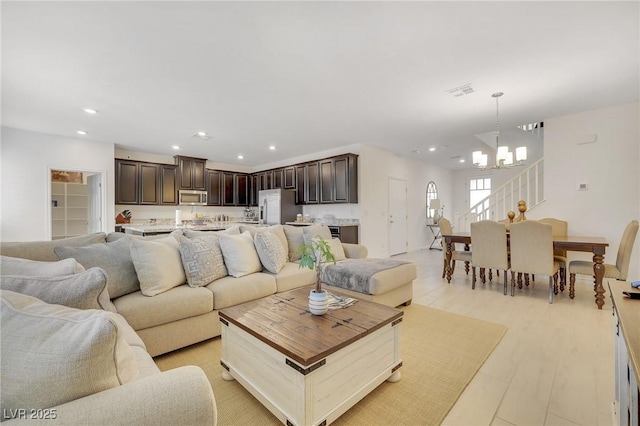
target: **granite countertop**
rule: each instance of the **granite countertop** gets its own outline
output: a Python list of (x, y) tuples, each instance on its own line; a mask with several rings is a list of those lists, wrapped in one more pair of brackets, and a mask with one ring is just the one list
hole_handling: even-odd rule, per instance
[(287, 225), (302, 226), (318, 225), (337, 226), (343, 227), (350, 226), (359, 226), (359, 221), (355, 219), (336, 219), (336, 220), (325, 222), (326, 221), (308, 222), (296, 222), (298, 221), (290, 222), (286, 222)]
[(166, 232), (168, 233), (178, 229), (202, 230), (209, 231), (226, 229), (235, 225), (244, 224), (258, 225), (258, 221), (238, 221), (230, 222), (232, 221), (220, 222), (213, 221), (211, 222), (207, 222), (201, 225), (187, 224), (178, 226), (174, 224), (125, 224), (121, 225), (123, 229), (143, 233), (161, 233)]

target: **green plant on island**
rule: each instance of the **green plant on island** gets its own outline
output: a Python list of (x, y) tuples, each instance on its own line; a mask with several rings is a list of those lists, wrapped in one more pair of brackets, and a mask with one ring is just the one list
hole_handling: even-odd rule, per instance
[(301, 258), (299, 262), (299, 268), (305, 267), (316, 271), (316, 282), (315, 293), (322, 293), (321, 280), (321, 275), (323, 267), (328, 263), (336, 263), (335, 258), (327, 241), (319, 236), (312, 239), (310, 243), (298, 247), (297, 251), (301, 254)]

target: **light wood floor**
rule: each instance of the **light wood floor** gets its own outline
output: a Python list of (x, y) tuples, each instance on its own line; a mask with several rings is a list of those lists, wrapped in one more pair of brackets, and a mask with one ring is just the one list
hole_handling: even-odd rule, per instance
[(546, 276), (539, 277), (529, 288), (517, 289), (514, 297), (503, 295), (502, 277), (484, 285), (478, 283), (475, 290), (471, 290), (471, 276), (464, 273), (464, 264), (458, 264), (450, 285), (442, 277), (442, 252), (435, 250), (423, 250), (392, 257), (396, 259), (413, 261), (418, 267), (418, 278), (414, 283), (414, 297), (413, 302), (472, 317), (506, 325), (510, 329), (462, 395), (445, 420), (443, 425), (612, 425), (611, 404), (614, 397), (614, 334), (610, 299), (607, 292), (603, 309), (599, 310), (595, 306), (592, 278), (579, 276), (576, 283), (576, 296), (572, 301), (568, 295), (568, 289), (556, 296), (552, 305), (547, 302), (548, 280)]

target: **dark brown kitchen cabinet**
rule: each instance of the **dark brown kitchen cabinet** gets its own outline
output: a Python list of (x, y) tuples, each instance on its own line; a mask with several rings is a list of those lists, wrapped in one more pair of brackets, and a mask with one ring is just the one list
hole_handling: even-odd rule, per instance
[(227, 206), (247, 206), (249, 202), (249, 177), (247, 174), (243, 173), (223, 172), (222, 176), (223, 188), (223, 194), (222, 205)]
[(273, 171), (273, 180), (272, 189), (282, 189), (283, 187), (283, 169), (277, 169)]
[(207, 170), (207, 204), (209, 205), (218, 206), (222, 205), (222, 172), (217, 170)]
[(334, 161), (331, 159), (328, 160), (323, 160), (319, 162), (319, 185), (320, 183), (319, 193), (320, 197), (319, 198), (320, 203), (334, 203), (334, 178), (333, 173)]
[(297, 183), (296, 190), (296, 204), (317, 204), (319, 200), (319, 162), (312, 162), (295, 166), (296, 170), (296, 179)]
[(347, 155), (334, 158), (333, 161), (333, 178), (334, 182), (333, 189), (333, 201), (336, 203), (358, 203), (358, 197), (357, 163), (357, 155)]
[(289, 167), (285, 167), (283, 170), (283, 188), (286, 189), (295, 189), (296, 187), (296, 174), (294, 165)]
[(248, 180), (250, 196), (250, 201), (249, 205), (252, 206), (257, 206), (258, 204), (258, 193), (259, 189), (258, 182), (258, 176), (255, 174), (253, 174), (249, 176), (249, 182)]
[(159, 204), (164, 205), (178, 205), (178, 200), (177, 195), (178, 191), (177, 187), (178, 183), (177, 180), (177, 173), (178, 167), (174, 165), (165, 165), (163, 164), (158, 166), (160, 179), (160, 200)]
[(184, 190), (206, 190), (206, 160), (197, 158), (180, 156), (174, 156), (179, 169), (179, 189)]
[(115, 159), (116, 177), (116, 204), (145, 204), (156, 205), (160, 203), (161, 190), (160, 192), (161, 183), (158, 164)]

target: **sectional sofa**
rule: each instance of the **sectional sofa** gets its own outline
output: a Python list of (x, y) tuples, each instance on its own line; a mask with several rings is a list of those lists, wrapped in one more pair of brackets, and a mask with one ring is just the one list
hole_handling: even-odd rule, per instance
[[(116, 233), (101, 233), (52, 241), (0, 243), (2, 261), (3, 312), (25, 309), (51, 309), (51, 303), (66, 303), (42, 293), (42, 288), (71, 288), (81, 282), (81, 289), (96, 288), (85, 309), (94, 308), (117, 333), (116, 345), (125, 347), (137, 370), (128, 380), (116, 364), (113, 387), (55, 404), (58, 418), (72, 418), (84, 423), (113, 423), (109, 416), (121, 411), (123, 423), (169, 423), (214, 424), (216, 416), (215, 400), (206, 376), (199, 367), (187, 367), (160, 373), (151, 358), (217, 336), (222, 332), (217, 312), (227, 307), (313, 283), (317, 280), (315, 272), (298, 266), (297, 247), (317, 235), (332, 240), (328, 228), (320, 226), (302, 228), (278, 225), (261, 229), (245, 225), (218, 232), (180, 230), (166, 236), (139, 237)], [(416, 276), (415, 265), (407, 262), (372, 274), (367, 295), (356, 289), (334, 288), (345, 293), (392, 306), (411, 303), (413, 280)], [(368, 252), (364, 246), (331, 240), (338, 263), (366, 258)], [(177, 419), (170, 414), (152, 411), (157, 404), (183, 407), (192, 417)], [(44, 268), (63, 268), (58, 277), (33, 277), (44, 263)], [(3, 372), (3, 395), (7, 382)], [(44, 286), (32, 281), (47, 280)], [(7, 270), (18, 273), (7, 276)]]

